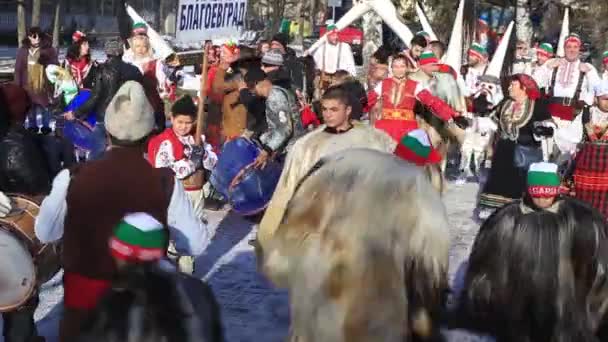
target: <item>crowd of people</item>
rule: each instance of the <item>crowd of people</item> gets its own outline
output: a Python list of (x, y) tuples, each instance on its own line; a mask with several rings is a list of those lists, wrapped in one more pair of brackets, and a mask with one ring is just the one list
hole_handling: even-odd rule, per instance
[[(60, 341), (221, 341), (223, 335), (218, 304), (208, 286), (192, 276), (195, 258), (205, 250), (214, 235), (206, 220), (204, 209), (237, 208), (245, 201), (261, 200), (250, 219), (259, 223), (254, 246), (259, 268), (275, 285), (289, 289), (291, 312), (290, 341), (364, 341), (441, 340), (440, 326), (489, 334), (499, 341), (599, 341), (607, 338), (608, 264), (608, 51), (603, 56), (603, 74), (580, 59), (582, 38), (571, 32), (558, 47), (542, 41), (535, 47), (536, 59), (528, 59), (530, 47), (522, 41), (510, 46), (513, 24), (505, 31), (491, 59), (484, 45), (471, 41), (464, 66), (460, 55), (425, 32), (416, 33), (404, 52), (382, 46), (370, 58), (368, 69), (358, 72), (349, 45), (339, 41), (338, 28), (329, 25), (325, 44), (301, 57), (289, 47), (289, 36), (281, 33), (253, 48), (232, 43), (205, 46), (207, 65), (205, 87), (196, 98), (180, 89), (184, 74), (178, 55), (156, 51), (146, 23), (134, 22), (125, 36), (105, 42), (105, 62), (94, 61), (86, 34), (76, 30), (63, 62), (40, 28), (30, 28), (16, 59), (14, 82), (0, 85), (0, 218), (15, 213), (11, 193), (35, 197), (41, 206), (33, 228), (40, 244), (60, 244), (65, 307), (60, 326)], [(452, 294), (448, 280), (449, 219), (441, 196), (445, 190), (449, 155), (457, 154), (455, 187), (474, 180), (479, 182), (477, 217), (483, 222), (474, 242), (461, 290)], [(2, 313), (6, 342), (41, 341), (32, 316), (38, 302), (37, 289), (19, 309)], [(240, 183), (253, 182), (258, 186), (238, 188)], [(206, 113), (204, 126), (199, 128), (201, 111)], [(462, 36), (456, 29), (450, 42)]]

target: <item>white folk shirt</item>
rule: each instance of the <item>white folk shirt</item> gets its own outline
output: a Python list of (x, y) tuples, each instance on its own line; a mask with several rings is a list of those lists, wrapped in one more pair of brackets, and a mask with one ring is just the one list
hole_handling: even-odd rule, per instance
[(466, 91), (465, 96), (472, 96), (477, 93), (478, 89), (479, 82), (479, 78), (484, 74), (487, 68), (487, 64), (480, 64), (475, 67), (468, 67), (467, 74), (463, 75), (464, 81), (466, 87)]
[(194, 138), (191, 134), (187, 136), (176, 136), (184, 146), (184, 154), (187, 157), (176, 161), (173, 151), (173, 147), (171, 141), (167, 139), (162, 142), (159, 147), (155, 157), (155, 162), (154, 166), (157, 168), (170, 168), (174, 171), (176, 178), (181, 180), (193, 174), (196, 170), (194, 162), (187, 158), (188, 151), (190, 146), (194, 145)]
[[(176, 250), (181, 254), (196, 256), (201, 254), (209, 244), (213, 235), (205, 224), (195, 216), (190, 200), (186, 194), (181, 182), (175, 181), (174, 186), (167, 213), (167, 221), (171, 238), (175, 243)], [(69, 169), (64, 169), (54, 178), (51, 192), (42, 202), (35, 224), (35, 236), (43, 243), (49, 243), (62, 239), (64, 232), (64, 224), (68, 209), (66, 198), (70, 182), (70, 173)]]
[[(554, 69), (551, 67), (554, 61), (554, 59), (546, 62), (543, 66), (538, 69), (534, 76), (535, 79), (541, 89), (553, 88), (553, 97), (564, 98), (572, 98), (575, 94), (576, 89), (579, 81), (579, 77), (583, 74), (581, 70), (582, 63), (578, 60), (574, 62), (567, 62), (561, 59), (561, 63), (557, 68), (558, 70), (555, 79), (555, 85), (550, 85)], [(592, 105), (594, 100), (594, 87), (599, 81), (599, 76), (595, 68), (588, 63), (584, 63), (590, 68), (586, 74), (582, 84), (579, 100), (583, 101), (589, 105)]]
[(605, 70), (602, 74), (602, 80), (608, 80), (608, 70)]
[(335, 45), (329, 43), (325, 43), (316, 50), (313, 55), (317, 69), (329, 74), (333, 74), (339, 70), (345, 70), (355, 77), (357, 73), (353, 55), (351, 48), (349, 44), (341, 42)]

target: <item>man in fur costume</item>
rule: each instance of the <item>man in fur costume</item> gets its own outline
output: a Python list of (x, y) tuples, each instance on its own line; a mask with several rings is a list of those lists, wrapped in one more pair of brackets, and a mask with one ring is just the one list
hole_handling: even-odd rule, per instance
[(527, 175), (528, 191), (523, 200), (508, 204), (491, 216), (481, 227), (473, 246), (456, 316), (468, 328), (492, 334), (500, 341), (598, 341), (596, 336), (603, 328), (608, 295), (608, 276), (605, 271), (608, 266), (608, 238), (605, 220), (598, 211), (575, 199), (559, 196), (560, 179), (556, 164), (543, 162), (531, 164)]
[[(438, 341), (438, 318), (448, 286), (447, 279), (449, 238), (446, 210), (437, 191), (431, 184), (421, 167), (377, 150), (355, 148), (341, 151), (321, 158), (298, 180), (281, 222), (267, 246), (264, 271), (276, 285), (288, 287), (290, 296), (291, 342), (327, 341), (342, 342), (352, 341), (371, 342)], [(419, 154), (415, 160), (428, 159)]]
[(293, 194), (299, 181), (319, 159), (325, 156), (342, 150), (359, 147), (364, 147), (390, 153), (395, 150), (396, 142), (383, 132), (350, 119), (351, 108), (349, 104), (349, 95), (340, 88), (329, 88), (322, 98), (322, 111), (325, 124), (298, 140), (293, 146), (287, 157), (285, 165), (275, 191), (259, 227), (257, 239), (258, 262), (262, 261), (262, 250), (272, 238), (284, 214), (285, 209), (289, 200)]
[(147, 101), (143, 87), (138, 82), (128, 81), (118, 91), (108, 106), (104, 119), (111, 146), (102, 159), (90, 162), (76, 168), (63, 170), (54, 179), (51, 192), (43, 201), (35, 225), (36, 236), (43, 244), (63, 239), (62, 257), (64, 272), (64, 313), (60, 326), (60, 342), (72, 342), (79, 331), (81, 323), (95, 307), (100, 297), (110, 286), (110, 282), (117, 272), (107, 245), (115, 227), (128, 212), (147, 212), (160, 222), (169, 227), (171, 237), (179, 253), (185, 255), (199, 255), (210, 241), (210, 235), (206, 227), (194, 213), (190, 202), (181, 183), (174, 181), (173, 173), (167, 169), (155, 169), (143, 157), (143, 146), (153, 129), (155, 121), (152, 107)]

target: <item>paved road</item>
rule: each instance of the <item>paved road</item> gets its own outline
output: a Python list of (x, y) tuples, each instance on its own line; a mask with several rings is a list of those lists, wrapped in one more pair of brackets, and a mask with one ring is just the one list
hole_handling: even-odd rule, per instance
[[(222, 307), (222, 317), (228, 342), (243, 342), (256, 341), (273, 342), (283, 341), (287, 332), (289, 319), (287, 295), (284, 291), (273, 289), (267, 281), (256, 272), (254, 252), (248, 242), (255, 234), (253, 225), (240, 217), (226, 212), (208, 212), (210, 223), (217, 231), (213, 241), (206, 253), (197, 260), (196, 275), (211, 285)], [(477, 184), (467, 184), (463, 186), (450, 185), (444, 198), (449, 214), (452, 244), (450, 252), (450, 280), (456, 278), (460, 266), (467, 256), (478, 227), (471, 217), (477, 190)], [(61, 311), (61, 302), (63, 295), (63, 289), (61, 285), (61, 273), (43, 287), (41, 302), (36, 314), (36, 319), (41, 332), (46, 336), (48, 342), (57, 342), (57, 326)], [(477, 340), (466, 337), (453, 337), (450, 341), (470, 341)]]

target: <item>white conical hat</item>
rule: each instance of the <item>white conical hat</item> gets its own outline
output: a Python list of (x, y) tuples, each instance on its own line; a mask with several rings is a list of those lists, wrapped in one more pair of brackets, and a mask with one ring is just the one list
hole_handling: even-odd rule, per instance
[(566, 8), (564, 13), (564, 17), (562, 22), (562, 26), (559, 38), (556, 55), (558, 57), (564, 57), (565, 53), (564, 47), (566, 38), (569, 34), (569, 10), (570, 9)]
[(457, 12), (448, 46), (447, 51), (443, 58), (444, 63), (450, 66), (455, 70), (460, 70), (462, 62), (463, 36), (463, 15), (465, 0), (460, 0), (460, 3)]
[(142, 17), (137, 14), (137, 13), (131, 6), (127, 5), (127, 12), (129, 16), (130, 16), (134, 23), (145, 23), (147, 27), (147, 36), (149, 37), (150, 45), (154, 52), (155, 57), (160, 59), (164, 61), (166, 58), (175, 53), (173, 49), (169, 45)]
[(412, 32), (404, 23), (402, 19), (399, 15), (393, 3), (389, 0), (370, 0), (366, 3), (368, 3), (374, 11), (395, 34), (403, 41), (406, 46), (410, 47), (411, 41), (414, 36)]
[(484, 75), (484, 76), (493, 78), (500, 79), (500, 77), (509, 44), (513, 29), (514, 25), (514, 21), (511, 21), (495, 52), (491, 61)]
[(417, 0), (415, 8), (420, 22), (424, 31), (429, 34), (431, 42), (432, 41), (437, 41), (438, 39), (431, 26), (419, 2)]
[[(409, 47), (411, 41), (414, 36), (411, 30), (404, 24), (391, 1), (387, 0), (371, 0), (358, 3), (354, 6), (340, 19), (335, 23), (336, 29), (341, 30), (345, 28), (371, 10), (375, 12), (394, 33)], [(305, 54), (309, 54), (313, 52), (328, 40), (325, 34), (307, 50)]]

